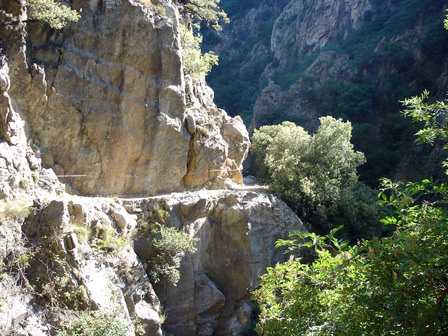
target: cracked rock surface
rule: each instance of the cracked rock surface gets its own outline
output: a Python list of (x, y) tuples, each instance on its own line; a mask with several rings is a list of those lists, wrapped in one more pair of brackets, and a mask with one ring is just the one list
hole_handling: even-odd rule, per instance
[[(63, 181), (82, 195), (148, 195), (199, 187), (217, 177), (230, 178), (241, 182), (240, 169), (249, 147), (249, 139), (243, 123), (239, 119), (231, 118), (213, 104), (213, 91), (203, 82), (195, 83), (187, 108), (179, 32), (179, 11), (171, 1), (164, 1), (151, 6), (132, 1), (93, 1), (73, 3), (82, 9), (80, 21), (59, 32), (40, 24), (30, 23), (20, 31), (4, 28), (7, 48), (3, 50), (9, 62), (9, 76), (2, 76), (1, 88), (8, 94), (12, 108), (26, 119), (28, 127), (28, 138), (41, 153), (43, 166), (54, 169), (57, 175), (68, 177)], [(192, 132), (187, 127), (187, 114), (199, 127)], [(9, 131), (11, 141), (15, 140), (11, 124)]]

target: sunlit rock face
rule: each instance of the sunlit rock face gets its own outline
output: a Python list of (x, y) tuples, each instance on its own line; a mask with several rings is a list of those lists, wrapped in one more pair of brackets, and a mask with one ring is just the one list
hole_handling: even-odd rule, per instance
[[(189, 133), (186, 125), (187, 107), (178, 28), (179, 22), (178, 8), (170, 2), (144, 5), (134, 1), (75, 1), (74, 6), (81, 10), (82, 17), (78, 23), (67, 27), (61, 33), (41, 24), (29, 24), (20, 35), (18, 53), (7, 54), (10, 61), (9, 74), (8, 93), (16, 112), (22, 114), (29, 124), (29, 139), (38, 147), (44, 166), (53, 168), (59, 176), (68, 176), (65, 182), (79, 192), (88, 195), (145, 195), (197, 187), (217, 177), (240, 179), (237, 172), (246, 154), (249, 142), (246, 130), (238, 120), (229, 118), (224, 111), (217, 109), (212, 100), (201, 100), (196, 89), (192, 94), (198, 103), (195, 107), (196, 120), (204, 122), (214, 122), (213, 127), (203, 124), (201, 130), (210, 129), (200, 142), (195, 130)], [(234, 140), (245, 139), (246, 145), (235, 147)], [(206, 114), (213, 112), (213, 121)], [(192, 165), (191, 159), (201, 162)]]
[[(154, 204), (160, 204), (169, 211), (170, 224), (186, 232), (191, 236), (198, 238), (196, 253), (186, 253), (182, 260), (180, 271), (180, 279), (176, 286), (163, 281), (154, 285), (155, 291), (165, 309), (166, 318), (163, 328), (167, 335), (239, 335), (250, 322), (251, 310), (251, 291), (260, 285), (260, 276), (266, 272), (266, 268), (289, 258), (282, 249), (275, 249), (275, 240), (285, 237), (294, 230), (307, 231), (300, 220), (279, 198), (259, 190), (251, 190), (245, 187), (245, 190), (204, 190), (186, 193), (176, 193), (144, 200), (126, 200), (122, 202), (128, 211), (144, 218), (150, 217), (149, 210), (154, 208)], [(134, 244), (138, 256), (143, 263), (148, 262), (148, 249), (144, 238)]]

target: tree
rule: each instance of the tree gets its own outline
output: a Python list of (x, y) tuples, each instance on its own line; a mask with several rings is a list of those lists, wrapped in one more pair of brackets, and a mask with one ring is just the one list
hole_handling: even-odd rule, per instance
[(222, 29), (221, 23), (229, 23), (229, 20), (226, 13), (222, 10), (219, 7), (220, 0), (181, 0), (187, 10), (193, 17), (198, 23), (203, 22), (208, 26), (218, 31)]
[(196, 78), (200, 78), (206, 76), (211, 70), (212, 66), (218, 64), (218, 56), (211, 52), (207, 52), (203, 54), (201, 50), (202, 36), (198, 34), (196, 35), (184, 25), (180, 25), (180, 31), (182, 50), (182, 54), (184, 73), (192, 75), (192, 77)]
[[(339, 240), (335, 236), (337, 229), (332, 230), (327, 237), (321, 237), (313, 233), (304, 234), (297, 231), (290, 235), (290, 239), (277, 241), (277, 246), (288, 246), (290, 251), (299, 248), (314, 248), (318, 258), (308, 265), (294, 259), (269, 269), (262, 278), (260, 288), (253, 293), (260, 306), (261, 312), (257, 330), (260, 335), (442, 335), (448, 334), (448, 305), (447, 301), (448, 289), (448, 193), (448, 185), (427, 179), (420, 182), (394, 182), (389, 179), (383, 179), (380, 194), (380, 203), (393, 209), (395, 214), (383, 219), (383, 223), (396, 227), (395, 232), (389, 237), (364, 240), (353, 246)], [(429, 93), (425, 91), (422, 95), (403, 101), (406, 108), (403, 113), (418, 122), (424, 122), (424, 127), (417, 134), (419, 142), (435, 143), (439, 138), (448, 139), (446, 102), (427, 103)]]
[(260, 166), (260, 176), (266, 180), (274, 191), (279, 192), (292, 207), (303, 212), (314, 211), (319, 206), (336, 202), (340, 197), (342, 189), (353, 187), (357, 180), (356, 169), (360, 164), (364, 163), (364, 155), (360, 152), (354, 151), (353, 146), (350, 142), (351, 136), (351, 124), (331, 117), (323, 117), (319, 119), (321, 124), (316, 133), (312, 137), (302, 128), (290, 122), (285, 122), (279, 125), (271, 126), (264, 126), (254, 132), (252, 150), (257, 158), (257, 162)]
[(6, 10), (8, 21), (2, 22), (0, 26), (11, 26), (33, 22), (43, 22), (47, 24), (52, 28), (57, 29), (62, 29), (70, 22), (77, 22), (80, 17), (79, 13), (75, 10), (73, 10), (66, 6), (52, 0), (25, 0), (22, 2), (16, 1), (20, 6), (27, 9), (27, 18), (25, 21), (20, 17), (16, 17)]
[[(292, 241), (278, 241), (277, 246), (287, 245), (292, 248), (303, 247), (315, 247), (318, 257), (311, 265), (295, 260), (269, 268), (262, 278), (260, 288), (253, 293), (260, 306), (261, 312), (257, 330), (260, 335), (388, 335), (445, 335), (448, 331), (446, 296), (448, 292), (448, 243), (446, 239), (448, 231), (447, 194), (447, 187), (441, 189), (428, 180), (420, 184), (384, 184), (384, 202), (397, 208), (396, 217), (389, 217), (385, 220), (398, 228), (391, 237), (366, 241), (352, 247), (336, 239), (334, 230), (325, 238), (312, 233), (305, 235), (297, 232), (291, 236)], [(426, 193), (443, 197), (436, 203), (422, 202), (422, 196)], [(298, 243), (296, 239), (304, 239), (306, 243)]]

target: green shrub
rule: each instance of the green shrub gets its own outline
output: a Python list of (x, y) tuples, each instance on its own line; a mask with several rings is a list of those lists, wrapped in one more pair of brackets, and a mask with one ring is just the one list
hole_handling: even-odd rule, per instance
[(336, 229), (325, 238), (312, 233), (304, 234), (298, 231), (289, 237), (294, 239), (277, 241), (277, 246), (302, 247), (314, 248), (318, 258), (310, 264), (291, 259), (287, 262), (268, 269), (267, 274), (262, 277), (260, 288), (254, 294), (261, 307), (260, 321), (256, 329), (260, 335), (322, 335), (348, 336), (367, 335), (446, 335), (448, 331), (447, 315), (448, 307), (446, 297), (448, 293), (448, 244), (446, 238), (448, 231), (448, 213), (446, 209), (448, 190), (446, 185), (438, 185), (429, 180), (424, 180), (420, 183), (395, 183), (384, 179), (381, 197), (383, 203), (395, 209), (394, 216), (387, 216), (382, 222), (397, 228), (392, 236), (380, 239), (364, 240), (352, 246), (335, 238)]
[(218, 56), (211, 52), (207, 52), (203, 55), (201, 50), (202, 36), (199, 34), (196, 35), (184, 25), (180, 25), (181, 40), (182, 50), (182, 56), (184, 69), (184, 73), (190, 75), (195, 78), (200, 78), (206, 76), (211, 70), (212, 66), (218, 64)]
[(301, 209), (304, 215), (309, 211), (313, 211), (320, 205), (334, 202), (340, 198), (341, 190), (347, 187), (352, 187), (357, 181), (356, 168), (364, 162), (364, 154), (353, 150), (353, 146), (350, 142), (351, 136), (351, 124), (331, 117), (322, 117), (319, 129), (312, 137), (304, 129), (290, 122), (285, 122), (280, 125), (270, 126), (264, 126), (254, 132), (252, 150), (261, 168), (262, 177), (266, 179), (273, 190), (280, 193), (295, 210)]
[(125, 247), (129, 243), (128, 238), (118, 235), (115, 229), (110, 228), (106, 231), (104, 231), (102, 235), (96, 241), (97, 245), (99, 249), (105, 252), (111, 252), (115, 254), (119, 253), (121, 249)]
[(83, 243), (88, 241), (89, 235), (88, 230), (86, 227), (79, 225), (75, 225), (73, 229), (73, 230), (76, 235), (79, 242), (79, 243)]
[(87, 307), (90, 300), (85, 287), (76, 278), (71, 271), (71, 267), (65, 257), (60, 255), (48, 247), (39, 247), (29, 258), (30, 265), (27, 269), (26, 276), (42, 303), (55, 307), (65, 307), (73, 310), (84, 309)]
[(270, 188), (279, 193), (289, 206), (295, 210), (306, 224), (311, 228), (322, 234), (328, 233), (332, 228), (344, 224), (343, 236), (352, 241), (363, 238), (370, 238), (375, 235), (382, 235), (384, 228), (378, 222), (381, 212), (376, 203), (376, 192), (366, 185), (361, 183), (357, 183), (357, 167), (364, 162), (364, 155), (360, 152), (354, 150), (350, 142), (351, 134), (351, 124), (331, 117), (320, 118), (321, 124), (316, 134), (311, 136), (301, 127), (289, 122), (273, 126), (264, 126), (254, 132), (252, 140), (252, 151), (256, 156), (257, 162), (260, 168), (258, 176), (269, 184)]
[(182, 0), (181, 2), (185, 4), (186, 9), (197, 22), (197, 23), (204, 22), (207, 26), (219, 31), (222, 30), (221, 23), (228, 23), (229, 21), (226, 13), (222, 10), (219, 7), (220, 0)]
[(153, 240), (153, 244), (156, 250), (155, 256), (149, 261), (149, 272), (150, 276), (154, 282), (158, 282), (163, 278), (176, 285), (180, 278), (180, 273), (179, 271), (181, 259), (183, 255), (186, 251), (193, 253), (196, 251), (195, 245), (198, 240), (197, 238), (191, 238), (188, 234), (173, 227), (160, 226), (159, 231)]
[(69, 21), (76, 22), (79, 20), (80, 16), (76, 11), (69, 8), (59, 3), (52, 0), (28, 0), (27, 5), (30, 11), (29, 19), (34, 20), (38, 20), (46, 23), (50, 25), (50, 27), (57, 29), (61, 29), (66, 26)]
[(24, 219), (29, 216), (32, 203), (30, 199), (28, 199), (26, 195), (22, 195), (13, 200), (0, 200), (0, 220), (5, 220)]
[(87, 311), (81, 313), (74, 321), (64, 327), (62, 331), (57, 334), (57, 336), (126, 336), (130, 328), (130, 327), (123, 317), (117, 312), (113, 312), (109, 314), (99, 311), (95, 311), (91, 312)]
[(19, 187), (22, 189), (26, 189), (29, 183), (28, 179), (24, 178), (22, 178), (19, 182)]

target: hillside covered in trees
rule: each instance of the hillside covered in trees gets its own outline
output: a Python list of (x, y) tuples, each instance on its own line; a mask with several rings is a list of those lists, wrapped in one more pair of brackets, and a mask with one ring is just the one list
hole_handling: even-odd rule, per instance
[(247, 1), (243, 3), (231, 0), (223, 0), (221, 4), (231, 19), (221, 33), (211, 32), (205, 33), (204, 46), (220, 54), (220, 64), (213, 69), (207, 80), (215, 92), (215, 101), (232, 115), (240, 115), (251, 130), (263, 125), (277, 124), (283, 121), (292, 121), (310, 131), (317, 130), (319, 117), (328, 115), (350, 121), (353, 126), (353, 141), (355, 149), (365, 153), (367, 162), (359, 168), (360, 179), (373, 187), (378, 186), (378, 179), (384, 176), (417, 180), (427, 174), (443, 178), (443, 172), (438, 164), (444, 158), (440, 151), (421, 146), (415, 149), (413, 137), (418, 127), (400, 115), (401, 101), (408, 97), (419, 94), (426, 88), (431, 92), (431, 99), (443, 99), (447, 86), (447, 70), (446, 65), (448, 36), (442, 26), (446, 2), (441, 0), (429, 1), (407, 0), (371, 1), (283, 1)]
[[(448, 335), (448, 256), (447, 117), (447, 13), (444, 1), (385, 0), (159, 0), (60, 0), (0, 0), (0, 284), (0, 335), (158, 336), (211, 335), (350, 335)], [(250, 144), (258, 179), (243, 179), (242, 169)], [(214, 104), (214, 95), (203, 78), (209, 74), (218, 101), (234, 118)]]
[(208, 43), (221, 53), (221, 63), (211, 74), (209, 81), (215, 90), (217, 102), (234, 114), (240, 114), (253, 132), (252, 142), (257, 174), (294, 209), (305, 222), (310, 232), (297, 231), (276, 243), (276, 247), (286, 247), (293, 255), (287, 262), (268, 269), (253, 297), (260, 307), (255, 331), (259, 335), (442, 335), (448, 334), (447, 314), (448, 274), (446, 154), (447, 83), (448, 27), (445, 1), (331, 1), (250, 2), (243, 6), (224, 0), (230, 10), (231, 25), (219, 35), (208, 34)]

